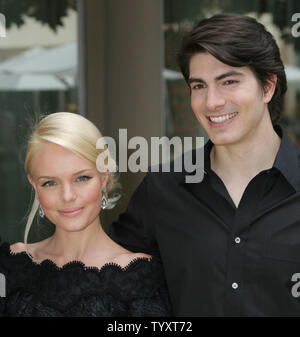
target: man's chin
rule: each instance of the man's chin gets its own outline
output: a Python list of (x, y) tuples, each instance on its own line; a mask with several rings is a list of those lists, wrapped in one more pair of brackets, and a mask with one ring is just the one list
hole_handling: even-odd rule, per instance
[(239, 141), (238, 137), (234, 137), (231, 135), (220, 135), (218, 136), (212, 135), (212, 137), (210, 137), (210, 139), (214, 145), (219, 146), (233, 145), (239, 142)]

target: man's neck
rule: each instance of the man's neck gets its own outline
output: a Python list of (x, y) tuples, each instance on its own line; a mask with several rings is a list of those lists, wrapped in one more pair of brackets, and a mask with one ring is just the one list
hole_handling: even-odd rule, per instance
[(234, 178), (242, 181), (251, 179), (260, 172), (268, 169), (272, 167), (279, 149), (281, 140), (270, 124), (270, 127), (258, 130), (242, 142), (234, 144), (222, 145), (214, 145), (210, 153), (211, 167), (220, 177), (228, 181)]

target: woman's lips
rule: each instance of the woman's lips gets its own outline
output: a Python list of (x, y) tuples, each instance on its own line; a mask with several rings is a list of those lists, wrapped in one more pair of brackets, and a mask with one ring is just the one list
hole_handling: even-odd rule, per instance
[(59, 213), (65, 216), (74, 216), (79, 214), (83, 209), (83, 207), (81, 208), (72, 209), (64, 210), (59, 210)]

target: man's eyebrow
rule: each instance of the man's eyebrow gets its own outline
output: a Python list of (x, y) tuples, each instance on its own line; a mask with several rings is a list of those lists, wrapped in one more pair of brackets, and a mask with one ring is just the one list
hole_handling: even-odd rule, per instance
[[(90, 168), (86, 169), (84, 169), (77, 172), (72, 175), (73, 176), (80, 174), (86, 171), (93, 170)], [(36, 180), (43, 179), (53, 179), (57, 177), (47, 176), (41, 176)]]
[[(232, 70), (233, 71), (229, 71), (220, 75), (215, 78), (215, 81), (218, 81), (223, 79), (227, 77), (234, 76), (244, 76), (244, 74), (240, 72)], [(204, 80), (200, 78), (190, 77), (188, 80), (188, 84), (195, 83), (205, 83), (205, 81)]]
[(240, 72), (232, 70), (233, 71), (229, 71), (216, 77), (215, 80), (217, 81), (225, 78), (231, 76), (244, 76), (244, 74)]

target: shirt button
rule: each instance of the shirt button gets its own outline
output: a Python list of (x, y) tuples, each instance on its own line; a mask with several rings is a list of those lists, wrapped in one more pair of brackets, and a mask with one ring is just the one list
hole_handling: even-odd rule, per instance
[(238, 287), (238, 285), (235, 281), (233, 284), (232, 282), (232, 287), (233, 289), (237, 289)]
[(235, 239), (235, 243), (239, 244), (241, 241), (240, 237), (236, 237)]

